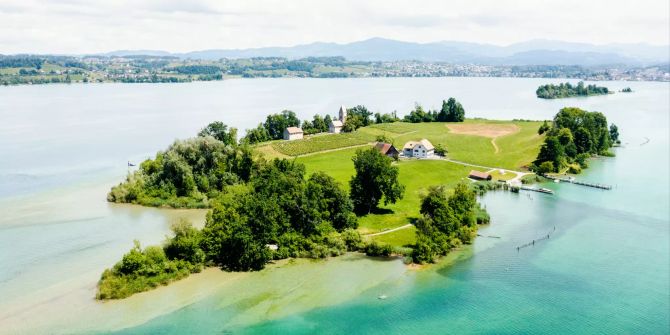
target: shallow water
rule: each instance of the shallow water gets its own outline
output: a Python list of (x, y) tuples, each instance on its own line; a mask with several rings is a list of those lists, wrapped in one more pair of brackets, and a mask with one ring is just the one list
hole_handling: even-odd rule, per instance
[[(329, 80), (307, 79), (243, 80), (177, 85), (56, 85), (0, 88), (0, 297), (0, 333), (83, 333), (117, 331), (135, 333), (233, 332), (238, 333), (521, 333), (667, 333), (670, 326), (669, 165), (668, 114), (670, 110), (670, 86), (666, 83), (599, 83), (615, 90), (630, 85), (636, 93), (549, 101), (534, 98), (535, 87), (551, 80), (488, 78), (398, 78)], [(174, 139), (190, 136), (206, 123), (218, 119), (243, 129), (255, 126), (264, 115), (289, 107), (304, 119), (315, 113), (334, 113), (340, 105), (366, 104), (372, 111), (408, 111), (416, 100), (434, 108), (447, 96), (454, 96), (465, 105), (468, 117), (539, 119), (550, 118), (561, 106), (576, 106), (605, 113), (609, 120), (618, 124), (625, 146), (617, 150), (617, 158), (597, 160), (579, 179), (615, 185), (611, 192), (564, 184), (547, 184), (557, 195), (491, 193), (483, 199), (494, 221), (480, 233), (502, 238), (478, 238), (473, 246), (443, 264), (419, 271), (407, 271), (400, 261), (382, 262), (353, 256), (317, 264), (303, 261), (261, 273), (235, 274), (208, 271), (171, 286), (108, 305), (94, 302), (95, 283), (103, 269), (115, 263), (137, 238), (144, 244), (160, 242), (168, 232), (169, 224), (181, 216), (201, 224), (204, 213), (112, 205), (105, 202), (105, 192), (126, 174), (126, 160), (135, 162), (154, 153)], [(516, 247), (549, 234), (550, 238), (518, 251)]]

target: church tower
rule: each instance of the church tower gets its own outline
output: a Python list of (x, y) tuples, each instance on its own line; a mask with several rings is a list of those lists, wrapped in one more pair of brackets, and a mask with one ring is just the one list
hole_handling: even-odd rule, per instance
[(342, 123), (346, 122), (347, 112), (346, 106), (342, 105), (339, 110), (339, 119)]

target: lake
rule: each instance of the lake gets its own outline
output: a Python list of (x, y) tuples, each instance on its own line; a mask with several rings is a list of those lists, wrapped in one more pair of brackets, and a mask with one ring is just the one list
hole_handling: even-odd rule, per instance
[[(614, 91), (629, 86), (635, 93), (555, 100), (536, 99), (534, 91), (539, 85), (560, 80), (497, 78), (380, 78), (376, 79), (261, 79), (179, 84), (103, 84), (0, 87), (0, 271), (0, 333), (222, 333), (368, 333), (372, 334), (517, 333), (668, 333), (670, 329), (670, 223), (669, 137), (670, 83), (631, 82), (598, 82)], [(224, 273), (214, 268), (169, 286), (122, 301), (99, 303), (94, 300), (95, 286), (102, 270), (114, 264), (138, 239), (143, 245), (162, 242), (172, 222), (182, 217), (202, 225), (205, 211), (166, 210), (106, 203), (107, 190), (126, 176), (128, 161), (138, 163), (179, 138), (193, 136), (206, 124), (217, 119), (242, 130), (255, 127), (266, 115), (290, 108), (303, 120), (317, 113), (334, 115), (340, 106), (366, 105), (371, 111), (407, 113), (417, 101), (427, 108), (439, 108), (442, 100), (452, 96), (464, 104), (466, 116), (496, 119), (549, 119), (564, 105), (599, 111), (619, 126), (624, 146), (615, 150), (618, 157), (594, 160), (578, 179), (611, 184), (614, 190), (604, 191), (567, 184), (543, 185), (556, 191), (555, 195), (491, 192), (482, 199), (492, 217), (492, 224), (480, 229), (481, 236), (471, 246), (420, 272), (408, 269), (399, 261), (386, 261), (351, 255), (326, 261), (299, 260), (281, 263), (259, 273)], [(516, 247), (550, 234), (550, 238), (518, 251)]]

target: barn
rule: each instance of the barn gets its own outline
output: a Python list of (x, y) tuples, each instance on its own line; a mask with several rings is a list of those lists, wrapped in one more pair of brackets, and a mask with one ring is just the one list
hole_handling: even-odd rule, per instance
[(391, 144), (382, 142), (378, 142), (375, 144), (375, 148), (383, 154), (389, 157), (393, 158), (397, 158), (399, 154), (399, 151)]
[(471, 170), (468, 177), (471, 179), (478, 180), (491, 180), (492, 178), (492, 176), (491, 175), (487, 173), (474, 170)]

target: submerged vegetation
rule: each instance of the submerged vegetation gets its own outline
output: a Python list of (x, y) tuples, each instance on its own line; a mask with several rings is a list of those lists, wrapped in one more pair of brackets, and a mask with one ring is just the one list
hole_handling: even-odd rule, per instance
[(538, 98), (548, 99), (565, 98), (579, 96), (588, 96), (609, 94), (610, 92), (607, 87), (600, 87), (592, 84), (590, 85), (586, 85), (581, 81), (575, 86), (574, 86), (568, 82), (559, 84), (560, 85), (549, 84), (541, 86), (535, 91)]

